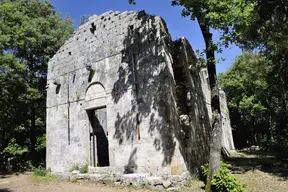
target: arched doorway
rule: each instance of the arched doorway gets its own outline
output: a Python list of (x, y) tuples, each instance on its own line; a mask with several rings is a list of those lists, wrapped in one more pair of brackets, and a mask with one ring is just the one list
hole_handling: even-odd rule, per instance
[(106, 93), (104, 87), (99, 83), (94, 83), (89, 86), (86, 92), (85, 98), (86, 104), (86, 111), (88, 115), (90, 123), (89, 130), (90, 128), (90, 164), (95, 167), (99, 166), (100, 167), (109, 166), (109, 145), (107, 135), (108, 137), (107, 122), (106, 97)]

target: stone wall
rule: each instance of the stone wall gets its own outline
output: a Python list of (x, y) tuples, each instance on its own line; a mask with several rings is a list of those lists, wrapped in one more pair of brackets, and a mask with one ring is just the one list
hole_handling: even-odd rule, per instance
[(220, 98), (221, 109), (222, 119), (222, 127), (223, 131), (222, 146), (226, 148), (228, 151), (232, 151), (235, 150), (233, 137), (232, 133), (232, 129), (229, 114), (229, 110), (227, 104), (226, 96), (225, 92), (221, 89), (219, 90)]
[(174, 60), (173, 66), (176, 85), (178, 113), (181, 123), (181, 136), (180, 140), (182, 144), (182, 151), (186, 164), (190, 171), (202, 165), (207, 161), (209, 150), (209, 138), (210, 130), (209, 109), (207, 105), (205, 95), (209, 94), (207, 81), (201, 79), (200, 67), (197, 67), (197, 59), (187, 39), (182, 38), (174, 42), (173, 50)]
[(210, 91), (206, 80), (196, 67), (196, 58), (191, 47), (186, 39), (181, 39), (175, 42), (172, 41), (165, 23), (161, 17), (148, 15), (143, 12), (125, 12), (121, 13), (109, 11), (99, 16), (91, 16), (88, 22), (81, 26), (74, 34), (60, 49), (48, 64), (47, 97), (47, 168), (51, 168), (52, 172), (66, 172), (76, 165), (92, 164), (91, 157), (93, 153), (91, 136), (94, 132), (89, 114), (96, 109), (105, 109), (106, 122), (98, 121), (102, 125), (107, 125), (103, 129), (109, 144), (109, 162), (111, 170), (118, 173), (150, 173), (156, 175), (179, 175), (187, 170), (192, 171), (197, 167), (205, 162), (208, 151), (209, 113), (205, 96)]

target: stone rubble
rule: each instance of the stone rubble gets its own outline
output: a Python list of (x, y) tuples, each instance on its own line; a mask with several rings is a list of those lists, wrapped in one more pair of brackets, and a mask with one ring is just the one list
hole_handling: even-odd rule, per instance
[(114, 186), (132, 186), (136, 188), (150, 188), (148, 189), (163, 191), (163, 190), (170, 191), (177, 191), (184, 186), (186, 182), (191, 178), (186, 176), (190, 173), (186, 173), (181, 176), (151, 176), (145, 173), (144, 174), (138, 173), (127, 174), (119, 175), (107, 173), (84, 173), (86, 174), (76, 172), (75, 170), (70, 173), (52, 173), (57, 176), (59, 180), (66, 181), (86, 180), (93, 182), (101, 183)]

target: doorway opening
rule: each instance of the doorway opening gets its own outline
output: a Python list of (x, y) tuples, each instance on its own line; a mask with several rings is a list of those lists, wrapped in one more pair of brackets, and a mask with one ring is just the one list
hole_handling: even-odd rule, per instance
[(90, 125), (90, 156), (90, 161), (91, 166), (98, 167), (105, 167), (110, 165), (109, 160), (109, 145), (107, 137), (108, 136), (107, 123), (107, 112), (106, 107), (102, 107), (104, 108), (100, 108), (89, 110), (87, 112), (89, 117)]

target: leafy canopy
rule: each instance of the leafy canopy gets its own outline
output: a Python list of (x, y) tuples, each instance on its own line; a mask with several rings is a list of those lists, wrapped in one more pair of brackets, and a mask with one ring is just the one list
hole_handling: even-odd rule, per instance
[[(46, 94), (45, 85), (46, 87), (47, 65), (50, 56), (51, 58), (74, 30), (73, 23), (69, 16), (62, 20), (61, 15), (55, 11), (53, 5), (46, 1), (34, 0), (1, 0), (0, 3), (0, 115), (0, 151), (4, 151), (8, 155), (20, 155), (26, 153), (31, 153), (35, 154), (45, 149), (45, 121), (46, 111), (45, 106)], [(41, 153), (42, 159), (44, 159), (43, 153)], [(40, 160), (41, 158), (34, 158)]]

